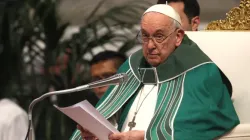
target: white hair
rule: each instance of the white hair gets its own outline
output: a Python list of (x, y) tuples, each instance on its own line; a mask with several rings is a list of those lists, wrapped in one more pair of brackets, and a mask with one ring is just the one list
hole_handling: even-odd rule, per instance
[(180, 23), (174, 19), (172, 19), (173, 26), (177, 29), (182, 29), (182, 27)]

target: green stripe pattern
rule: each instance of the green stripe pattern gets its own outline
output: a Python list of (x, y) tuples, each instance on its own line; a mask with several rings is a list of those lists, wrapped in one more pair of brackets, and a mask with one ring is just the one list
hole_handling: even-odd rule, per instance
[[(146, 135), (146, 140), (172, 140), (174, 131), (173, 125), (175, 116), (177, 112), (183, 96), (183, 83), (185, 76), (185, 74), (169, 81), (167, 81), (159, 85), (159, 89), (156, 107), (154, 116), (147, 130)], [(129, 78), (125, 84), (118, 86), (114, 86), (108, 96), (97, 108), (98, 111), (107, 119), (108, 119), (114, 115), (130, 98), (137, 91), (141, 84), (141, 82), (136, 79), (130, 69), (126, 72)], [(80, 131), (76, 130), (71, 139), (72, 140), (81, 140)]]
[(129, 70), (126, 72), (128, 76), (128, 81), (125, 83), (119, 86), (115, 86), (111, 92), (110, 91), (109, 97), (106, 98), (97, 108), (98, 111), (107, 119), (114, 115), (114, 113), (116, 113), (130, 98), (136, 91), (140, 85), (140, 81), (137, 80), (131, 71), (132, 70)]
[(146, 139), (149, 140), (172, 140), (173, 138), (173, 125), (175, 114), (177, 113), (179, 105), (183, 96), (183, 90), (182, 92), (183, 83), (185, 75), (182, 75), (170, 81), (162, 83), (161, 88), (160, 86), (157, 102), (154, 116), (147, 130), (146, 135)]

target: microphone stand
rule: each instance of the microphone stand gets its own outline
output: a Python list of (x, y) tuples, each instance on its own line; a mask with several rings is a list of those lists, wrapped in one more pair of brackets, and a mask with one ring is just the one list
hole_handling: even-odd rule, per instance
[(82, 86), (71, 89), (64, 90), (58, 91), (49, 92), (32, 101), (29, 107), (28, 113), (29, 125), (29, 129), (27, 135), (29, 135), (28, 138), (28, 140), (33, 140), (33, 132), (32, 117), (32, 112), (34, 105), (40, 101), (41, 101), (50, 96), (55, 95), (67, 94), (69, 93), (76, 92), (84, 90), (89, 89), (89, 85), (86, 85)]
[(94, 82), (93, 82), (89, 84), (77, 87), (70, 89), (63, 90), (50, 92), (46, 93), (32, 101), (29, 107), (28, 112), (29, 126), (27, 134), (25, 138), (25, 140), (28, 138), (28, 140), (33, 140), (33, 133), (32, 116), (32, 111), (35, 104), (41, 101), (50, 96), (54, 95), (58, 95), (71, 93), (81, 91), (83, 90), (95, 88), (105, 86), (112, 85), (116, 85), (127, 81), (128, 79), (128, 78), (127, 74), (123, 73), (119, 73), (121, 74), (117, 74), (106, 79), (101, 80)]

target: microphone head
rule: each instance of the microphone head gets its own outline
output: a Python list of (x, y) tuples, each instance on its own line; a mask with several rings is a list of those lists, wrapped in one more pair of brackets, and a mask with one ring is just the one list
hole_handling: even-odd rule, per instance
[(121, 73), (119, 74), (113, 75), (119, 77), (120, 81), (120, 83), (123, 83), (128, 81), (128, 75), (125, 73)]
[(108, 78), (96, 81), (88, 84), (89, 86), (89, 88), (93, 88), (105, 86), (114, 85), (118, 85), (120, 84), (128, 81), (128, 77), (126, 73), (118, 73), (120, 74), (116, 74)]

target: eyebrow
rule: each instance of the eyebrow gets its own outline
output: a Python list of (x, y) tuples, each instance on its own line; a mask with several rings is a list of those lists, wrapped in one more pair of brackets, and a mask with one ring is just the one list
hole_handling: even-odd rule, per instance
[(164, 30), (160, 29), (159, 29), (155, 31), (154, 34), (157, 33), (164, 33)]
[[(164, 32), (164, 30), (162, 29), (157, 29), (154, 33)], [(146, 30), (142, 29), (141, 28), (141, 32), (145, 32), (148, 33)]]

